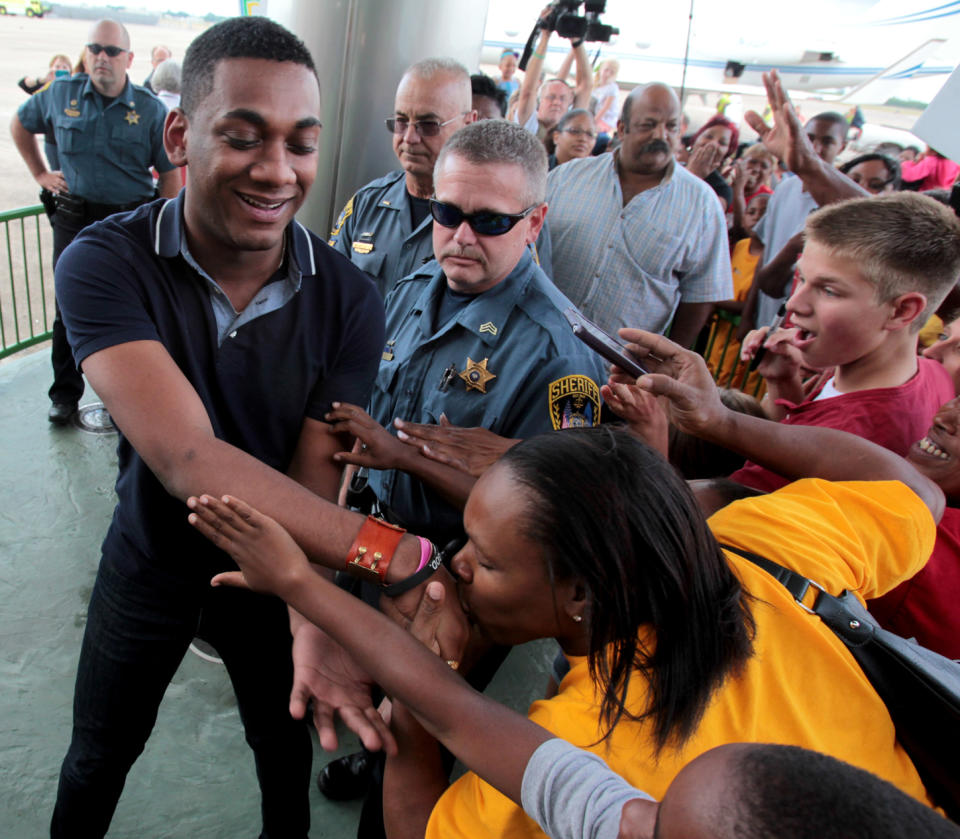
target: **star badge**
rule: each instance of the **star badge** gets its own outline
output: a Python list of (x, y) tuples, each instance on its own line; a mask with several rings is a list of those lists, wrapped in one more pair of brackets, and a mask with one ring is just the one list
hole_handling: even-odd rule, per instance
[(475, 362), (468, 356), (465, 371), (459, 373), (459, 377), (465, 382), (467, 390), (476, 390), (482, 393), (486, 393), (486, 383), (496, 377), (496, 375), (487, 370), (488, 357), (479, 362)]
[(127, 112), (124, 118), (128, 123), (130, 125), (140, 124), (139, 123), (140, 116), (134, 111), (132, 110)]

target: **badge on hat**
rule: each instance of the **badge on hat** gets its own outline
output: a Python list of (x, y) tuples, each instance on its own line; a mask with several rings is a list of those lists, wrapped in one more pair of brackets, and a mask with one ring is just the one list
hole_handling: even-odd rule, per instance
[(135, 125), (139, 124), (140, 117), (135, 110), (131, 110), (126, 113), (124, 119), (127, 121), (128, 125)]
[(459, 373), (459, 377), (465, 382), (467, 391), (476, 390), (482, 393), (486, 393), (486, 383), (497, 376), (487, 369), (488, 357), (479, 362), (475, 362), (468, 356), (465, 370)]
[(578, 427), (591, 427), (599, 423), (600, 407), (600, 395), (598, 386), (590, 377), (582, 375), (569, 375), (550, 383), (548, 390), (548, 398), (551, 421), (555, 430)]
[(362, 254), (368, 254), (374, 250), (373, 233), (371, 232), (363, 232), (358, 239), (352, 243), (352, 247), (355, 252)]

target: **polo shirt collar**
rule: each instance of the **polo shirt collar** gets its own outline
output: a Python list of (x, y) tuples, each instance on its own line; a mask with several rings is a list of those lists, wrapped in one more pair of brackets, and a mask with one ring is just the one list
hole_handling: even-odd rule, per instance
[[(492, 288), (479, 294), (453, 318), (438, 331), (438, 335), (447, 331), (455, 324), (473, 333), (488, 346), (496, 345), (502, 333), (502, 327), (531, 282), (538, 268), (531, 255), (529, 248), (524, 248), (523, 254), (514, 269), (505, 279)], [(434, 334), (433, 320), (439, 298), (446, 286), (446, 278), (438, 263), (436, 272), (413, 306), (413, 312), (419, 314), (419, 328), (422, 333), (429, 336)]]
[[(181, 252), (181, 242), (183, 235), (183, 212), (186, 190), (182, 189), (175, 198), (169, 199), (161, 206), (155, 223), (154, 234), (154, 249), (158, 256), (169, 259), (174, 258)], [(288, 245), (291, 249), (292, 259), (288, 261), (291, 274), (298, 288), (303, 275), (314, 276), (317, 271), (313, 244), (305, 227), (294, 219), (286, 232)]]

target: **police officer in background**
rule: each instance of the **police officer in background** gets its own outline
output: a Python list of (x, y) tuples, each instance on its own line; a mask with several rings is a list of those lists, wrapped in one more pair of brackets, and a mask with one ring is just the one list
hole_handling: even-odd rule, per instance
[[(133, 60), (128, 33), (120, 23), (103, 19), (92, 26), (83, 59), (89, 73), (57, 80), (25, 102), (11, 121), (11, 135), (34, 180), (55, 196), (56, 210), (51, 219), (54, 231), (54, 266), (63, 250), (84, 227), (115, 213), (132, 209), (157, 196), (175, 197), (181, 180), (163, 149), (163, 127), (167, 109), (147, 90), (130, 82), (126, 73)], [(49, 392), (52, 404), (47, 418), (52, 422), (64, 425), (73, 416), (84, 388), (83, 379), (75, 366), (58, 307), (53, 328), (52, 353), (54, 380)], [(43, 161), (35, 135), (52, 130), (58, 150), (60, 171), (50, 171)], [(159, 184), (154, 185), (151, 166), (159, 173)]]
[[(386, 518), (443, 545), (462, 532), (462, 508), (475, 478), (429, 459), (394, 436), (394, 418), (421, 423), (440, 423), (442, 415), (457, 426), (480, 426), (513, 439), (571, 426), (590, 426), (600, 422), (600, 384), (607, 379), (602, 360), (577, 339), (563, 313), (571, 305), (536, 264), (528, 247), (536, 240), (546, 216), (547, 155), (542, 144), (521, 126), (502, 120), (477, 121), (455, 133), (439, 153), (435, 171), (436, 198), (430, 202), (433, 224), (432, 242), (435, 259), (399, 282), (386, 299), (386, 342), (367, 413), (358, 406), (342, 404), (329, 414), (335, 431), (348, 432), (359, 440), (353, 452), (334, 456), (341, 462), (368, 468), (375, 509)], [(330, 798), (348, 798), (360, 792), (372, 761), (360, 753), (333, 762), (320, 773), (319, 786)]]
[(433, 258), (429, 201), (433, 194), (433, 169), (441, 147), (455, 131), (477, 118), (473, 109), (470, 75), (465, 67), (450, 58), (428, 58), (413, 64), (403, 75), (396, 91), (394, 115), (386, 120), (387, 129), (393, 134), (393, 148), (402, 168), (375, 180), (360, 189), (345, 205), (327, 242), (345, 255), (374, 279), (381, 294), (384, 298), (397, 282)]

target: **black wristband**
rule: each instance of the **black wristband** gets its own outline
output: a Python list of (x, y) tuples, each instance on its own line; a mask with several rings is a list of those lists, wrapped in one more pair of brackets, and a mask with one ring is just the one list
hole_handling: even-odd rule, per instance
[(416, 587), (433, 575), (442, 564), (443, 556), (435, 544), (431, 543), (431, 556), (427, 563), (420, 569), (408, 577), (395, 583), (382, 586), (380, 592), (389, 597), (396, 597)]

